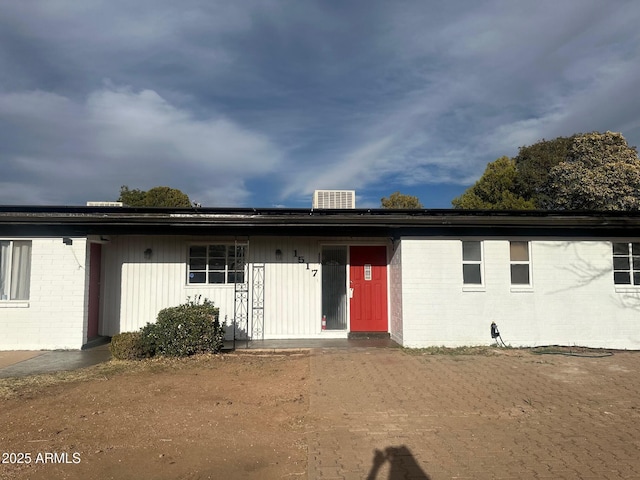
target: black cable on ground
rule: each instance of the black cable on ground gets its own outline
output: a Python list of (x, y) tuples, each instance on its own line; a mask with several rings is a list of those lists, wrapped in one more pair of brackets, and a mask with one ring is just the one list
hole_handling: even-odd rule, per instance
[[(569, 351), (560, 349), (563, 348), (557, 345), (553, 346), (534, 347), (540, 349), (545, 349), (556, 348), (556, 350), (551, 350), (537, 351), (531, 348), (531, 352), (538, 355), (557, 355), (572, 356), (586, 358), (603, 358), (613, 356), (613, 352), (608, 351), (602, 352), (603, 351), (595, 352), (573, 352), (569, 346)], [(492, 337), (496, 342), (496, 346), (508, 348), (502, 338), (496, 323), (492, 321), (490, 332)]]
[[(596, 352), (590, 353), (586, 352), (577, 352), (557, 350), (543, 351), (536, 351), (535, 349), (531, 349), (533, 354), (542, 355), (557, 355), (572, 356), (586, 358), (603, 358), (613, 356), (613, 352)], [(549, 348), (547, 347), (536, 347), (539, 348)]]

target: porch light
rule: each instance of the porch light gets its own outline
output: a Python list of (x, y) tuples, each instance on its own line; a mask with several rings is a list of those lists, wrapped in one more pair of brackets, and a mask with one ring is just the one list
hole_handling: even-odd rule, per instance
[(276, 249), (275, 253), (276, 259), (277, 260), (279, 261), (282, 260), (282, 251), (280, 249)]
[(144, 252), (144, 258), (148, 260), (152, 257), (152, 250), (151, 248), (147, 248)]

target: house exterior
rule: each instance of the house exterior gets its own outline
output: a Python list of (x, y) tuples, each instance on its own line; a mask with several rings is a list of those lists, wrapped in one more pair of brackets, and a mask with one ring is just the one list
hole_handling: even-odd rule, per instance
[(199, 296), (213, 300), (227, 324), (227, 339), (345, 338), (356, 333), (386, 334), (406, 347), (491, 345), (490, 324), (496, 322), (506, 343), (515, 346), (568, 345), (625, 349), (640, 349), (640, 215), (634, 213), (514, 211), (318, 209), (169, 209), (89, 206), (83, 207), (0, 206), (0, 349), (78, 349), (94, 338), (137, 330), (155, 319), (159, 310)]

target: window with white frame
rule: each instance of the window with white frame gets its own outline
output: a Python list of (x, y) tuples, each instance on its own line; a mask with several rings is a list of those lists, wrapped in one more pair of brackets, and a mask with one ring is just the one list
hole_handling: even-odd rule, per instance
[(31, 241), (18, 241), (0, 240), (0, 301), (23, 300), (29, 300), (30, 290), (31, 256)]
[(188, 284), (225, 284), (244, 283), (245, 275), (245, 259), (246, 245), (224, 244), (211, 244), (207, 245), (191, 245), (189, 248), (189, 253), (187, 279)]
[(613, 243), (613, 264), (614, 284), (619, 285), (627, 285), (640, 286), (640, 243), (628, 243)]
[(482, 241), (462, 241), (463, 273), (463, 283), (466, 285), (482, 285)]
[(527, 241), (510, 241), (510, 267), (511, 283), (512, 285), (523, 286), (531, 285), (531, 268), (529, 242)]

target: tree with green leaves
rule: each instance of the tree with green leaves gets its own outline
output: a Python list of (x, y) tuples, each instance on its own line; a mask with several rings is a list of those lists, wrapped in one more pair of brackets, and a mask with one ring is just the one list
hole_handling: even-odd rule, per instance
[(559, 137), (553, 140), (543, 140), (533, 145), (520, 148), (518, 156), (514, 158), (502, 157), (488, 164), (484, 173), (478, 181), (452, 202), (454, 208), (473, 209), (544, 209), (635, 210), (640, 209), (640, 167), (636, 148), (629, 147), (622, 134), (610, 132), (602, 133), (595, 132), (587, 134), (577, 134), (570, 137)]
[(127, 185), (123, 185), (120, 189), (120, 193), (119, 197), (117, 201), (122, 202), (126, 205), (134, 207), (145, 206), (145, 202), (146, 192), (139, 189), (130, 190)]
[(520, 147), (518, 155), (514, 158), (516, 175), (514, 179), (513, 191), (525, 199), (531, 199), (537, 208), (543, 208), (549, 201), (542, 188), (549, 182), (549, 174), (552, 168), (567, 159), (572, 144), (577, 135), (569, 137), (561, 137), (551, 140), (542, 140), (532, 145)]
[(137, 207), (191, 207), (191, 202), (188, 196), (180, 190), (164, 186), (160, 186), (154, 187), (147, 191), (143, 191), (139, 189), (130, 190), (127, 185), (123, 185), (120, 190), (120, 195), (118, 200), (128, 206)]
[(478, 181), (461, 195), (452, 201), (454, 208), (467, 209), (500, 209), (504, 210), (515, 209), (535, 209), (535, 203), (531, 200), (527, 200), (517, 193), (515, 186), (517, 173), (515, 160), (504, 156), (488, 164), (485, 171)]
[(640, 209), (640, 161), (636, 148), (628, 145), (626, 140), (620, 133), (608, 132), (602, 133), (595, 132), (575, 137), (566, 160), (556, 165), (549, 171), (549, 181), (541, 188), (546, 200), (542, 207), (557, 210), (620, 210), (624, 211)]
[(417, 196), (414, 196), (403, 194), (398, 191), (396, 191), (388, 197), (383, 197), (381, 200), (381, 207), (385, 209), (422, 209), (423, 207)]

